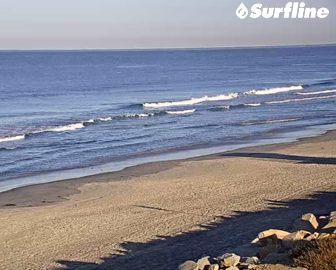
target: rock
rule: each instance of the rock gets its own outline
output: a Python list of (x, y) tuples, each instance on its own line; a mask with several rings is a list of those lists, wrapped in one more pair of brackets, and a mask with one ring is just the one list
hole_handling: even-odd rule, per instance
[(329, 218), (331, 221), (336, 219), (336, 211), (334, 211), (330, 213)]
[(310, 241), (315, 240), (319, 237), (319, 233), (315, 232), (316, 233), (311, 234), (305, 238), (305, 240)]
[(325, 233), (321, 233), (318, 237), (318, 239), (323, 239), (331, 236), (329, 235), (331, 234)]
[(332, 219), (334, 220), (330, 220), (330, 222), (321, 229), (321, 233), (329, 233), (329, 234), (334, 232), (336, 229), (336, 219)]
[(200, 259), (197, 261), (198, 269), (204, 270), (203, 269), (206, 267), (204, 266), (211, 265), (209, 261), (209, 256), (205, 257), (204, 257)]
[(319, 218), (318, 216), (319, 230), (329, 223), (329, 217), (325, 216), (320, 216)]
[(243, 262), (239, 263), (239, 267), (237, 268), (242, 269), (249, 269), (247, 268), (251, 265), (247, 263), (241, 263)]
[(231, 267), (225, 269), (228, 270), (241, 270), (239, 268), (235, 266), (231, 266)]
[(178, 267), (179, 270), (198, 270), (198, 266), (197, 263), (196, 263), (193, 261), (187, 261), (185, 262)]
[(293, 227), (293, 231), (301, 231), (299, 230), (309, 231), (310, 233), (314, 233), (318, 228), (319, 224), (314, 214), (309, 213), (304, 215), (299, 219), (297, 219), (294, 223)]
[(236, 248), (232, 250), (232, 253), (239, 254), (240, 256), (249, 257), (257, 256), (259, 247), (256, 245), (251, 244), (247, 244)]
[(269, 229), (271, 230), (267, 230), (262, 232), (258, 234), (258, 238), (260, 239), (267, 238), (271, 236), (276, 236), (276, 238), (281, 240), (282, 239), (286, 236), (290, 234), (289, 232), (281, 230)]
[(304, 240), (308, 235), (311, 235), (311, 233), (307, 231), (301, 230), (296, 232), (295, 232), (288, 235), (282, 239), (282, 243), (284, 247), (289, 248), (293, 248), (293, 245), (294, 247), (296, 241)]
[(275, 243), (282, 239), (290, 233), (285, 231), (272, 229), (270, 230), (264, 231), (260, 233), (259, 233), (258, 237), (251, 242), (252, 244), (256, 244), (257, 243), (262, 246), (266, 246), (267, 245), (271, 242)]
[(270, 253), (263, 259), (263, 263), (270, 264), (280, 264), (278, 263), (285, 264), (291, 264), (292, 262), (289, 255), (286, 253)]
[(258, 257), (254, 256), (252, 257), (242, 257), (241, 260), (242, 263), (252, 264), (255, 265), (260, 264), (260, 261)]
[(204, 269), (205, 270), (219, 270), (219, 265), (217, 264), (212, 264), (210, 265), (206, 265)]
[(240, 261), (240, 256), (237, 255), (232, 253), (227, 253), (223, 255), (222, 256), (217, 258), (217, 259), (219, 263), (220, 268), (223, 268), (232, 266), (236, 266)]

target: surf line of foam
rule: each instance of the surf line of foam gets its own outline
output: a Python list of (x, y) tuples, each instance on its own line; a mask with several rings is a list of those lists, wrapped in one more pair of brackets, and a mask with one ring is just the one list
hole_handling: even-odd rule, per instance
[(299, 86), (280, 87), (276, 88), (272, 88), (260, 90), (255, 90), (255, 89), (244, 92), (244, 94), (249, 95), (267, 95), (280, 93), (292, 91), (302, 90), (304, 89), (302, 85), (297, 85)]
[(299, 92), (296, 94), (305, 96), (308, 95), (316, 95), (321, 94), (334, 93), (336, 92), (336, 88), (335, 90), (327, 90), (312, 92)]
[(193, 113), (197, 110), (193, 109), (192, 110), (188, 110), (176, 111), (166, 111), (167, 114), (176, 115), (192, 114)]
[(6, 137), (0, 138), (0, 142), (10, 142), (14, 141), (23, 140), (25, 139), (25, 135), (17, 135), (19, 136)]
[(216, 96), (205, 96), (198, 98), (192, 98), (187, 100), (177, 101), (158, 102), (154, 103), (144, 103), (143, 106), (145, 108), (157, 108), (170, 107), (185, 106), (189, 106), (199, 104), (205, 102), (217, 101), (221, 101), (233, 99), (238, 97), (238, 93), (232, 93), (228, 94), (224, 94)]
[(275, 101), (270, 101), (264, 103), (266, 104), (277, 104), (293, 102), (308, 101), (312, 100), (323, 99), (336, 98), (336, 95), (328, 95), (330, 96), (313, 97), (297, 99), (291, 99)]
[(95, 120), (91, 119), (90, 120), (77, 123), (70, 124), (62, 126), (49, 127), (42, 129), (34, 131), (32, 131), (22, 135), (17, 135), (9, 137), (6, 137), (0, 138), (0, 142), (10, 142), (24, 140), (27, 136), (31, 136), (31, 135), (49, 132), (59, 132), (72, 131), (84, 128), (86, 123), (93, 123), (94, 121)]
[(0, 138), (0, 142), (12, 142), (16, 141), (23, 140), (28, 136), (49, 132), (56, 132), (56, 133), (69, 131), (73, 131), (78, 130), (84, 128), (88, 125), (93, 124), (99, 122), (106, 122), (114, 120), (131, 119), (137, 119), (155, 116), (159, 115), (172, 114), (178, 115), (183, 114), (190, 114), (196, 111), (194, 110), (186, 110), (184, 111), (164, 111), (149, 113), (130, 114), (126, 115), (100, 118), (96, 119), (92, 119), (76, 123), (60, 126), (48, 127), (34, 131), (32, 131), (22, 135), (18, 135)]

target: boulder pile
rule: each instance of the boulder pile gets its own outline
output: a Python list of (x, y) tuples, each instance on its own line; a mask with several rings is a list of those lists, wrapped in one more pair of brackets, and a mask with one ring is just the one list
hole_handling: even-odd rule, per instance
[(218, 270), (222, 269), (229, 270), (256, 269), (293, 269), (302, 270), (305, 268), (296, 268), (288, 266), (294, 264), (291, 256), (294, 248), (308, 241), (313, 241), (331, 236), (336, 234), (336, 210), (327, 216), (316, 216), (312, 213), (308, 213), (297, 219), (294, 223), (290, 232), (281, 230), (273, 229), (267, 230), (259, 233), (257, 237), (250, 244), (237, 248), (230, 253), (226, 253), (220, 256), (213, 258), (206, 256), (196, 261), (187, 261), (178, 267), (179, 270)]

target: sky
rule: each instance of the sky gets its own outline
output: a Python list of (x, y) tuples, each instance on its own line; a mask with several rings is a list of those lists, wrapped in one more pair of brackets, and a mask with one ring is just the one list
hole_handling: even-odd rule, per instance
[(281, 7), (289, 0), (0, 0), (0, 49), (116, 49), (183, 48), (233, 47), (256, 46), (301, 45), (336, 43), (336, 0), (305, 0), (306, 5), (312, 7), (327, 7), (330, 11), (329, 17), (325, 19), (307, 19), (301, 20), (289, 19), (248, 19), (242, 20), (236, 17), (236, 10), (242, 1), (247, 7), (257, 3), (261, 3), (269, 7)]

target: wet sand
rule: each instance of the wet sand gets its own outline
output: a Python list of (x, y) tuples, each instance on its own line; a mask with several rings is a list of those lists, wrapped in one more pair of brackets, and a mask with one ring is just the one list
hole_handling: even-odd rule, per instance
[(0, 269), (175, 269), (178, 264), (184, 260), (197, 258), (205, 254), (218, 255), (228, 249), (246, 243), (253, 238), (258, 231), (271, 226), (285, 229), (300, 213), (310, 211), (327, 212), (336, 207), (336, 132), (331, 132), (317, 138), (305, 139), (294, 143), (248, 148), (216, 155), (179, 161), (160, 162), (137, 166), (118, 172), (20, 188), (0, 194), (0, 240), (2, 244), (0, 251)]

